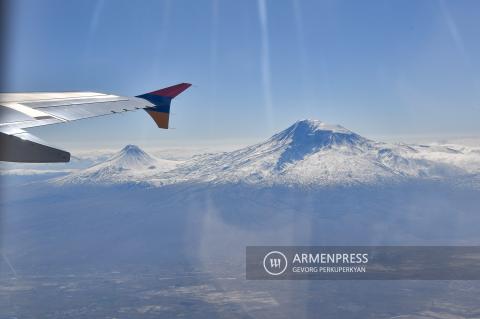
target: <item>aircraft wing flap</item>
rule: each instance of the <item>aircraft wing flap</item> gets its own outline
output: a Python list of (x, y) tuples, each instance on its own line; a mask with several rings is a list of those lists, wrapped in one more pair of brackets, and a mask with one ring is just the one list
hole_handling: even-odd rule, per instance
[(8, 134), (12, 134), (12, 132), (17, 132), (19, 129), (35, 127), (47, 125), (60, 123), (65, 122), (65, 121), (52, 117), (51, 118), (37, 119), (33, 119), (22, 121), (15, 122), (5, 123), (0, 124), (0, 132), (2, 132)]
[(101, 102), (87, 103), (71, 105), (72, 104), (67, 105), (53, 106), (38, 108), (43, 112), (47, 113), (65, 121), (70, 121), (99, 116), (112, 114), (143, 109), (150, 106), (149, 102), (139, 99), (132, 99), (125, 100)]
[(45, 100), (30, 102), (23, 102), (24, 105), (31, 107), (35, 109), (39, 109), (47, 107), (64, 106), (73, 106), (85, 104), (89, 104), (105, 102), (124, 101), (129, 101), (130, 98), (113, 95), (101, 95), (103, 96), (91, 97), (87, 97), (64, 99), (59, 99)]
[(17, 133), (12, 135), (0, 132), (0, 161), (23, 162), (46, 163), (69, 162), (71, 153), (46, 145), (44, 141), (29, 133), (18, 129)]
[(11, 108), (0, 105), (0, 118), (2, 121), (2, 123), (10, 123), (33, 120), (32, 119), (32, 117), (28, 115), (21, 112), (15, 110)]
[(148, 101), (138, 98), (108, 97), (98, 101), (98, 99), (85, 101), (85, 99), (80, 100), (45, 102), (30, 102), (21, 104), (12, 102), (3, 102), (0, 106), (0, 115), (2, 122), (0, 125), (0, 131), (5, 131), (5, 127), (25, 128), (34, 127), (62, 122), (70, 121), (136, 110), (151, 107), (152, 103)]

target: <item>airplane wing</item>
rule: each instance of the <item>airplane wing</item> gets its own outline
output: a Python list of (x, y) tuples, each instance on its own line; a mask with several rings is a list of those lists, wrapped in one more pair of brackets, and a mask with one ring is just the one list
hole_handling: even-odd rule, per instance
[(70, 158), (70, 153), (47, 145), (40, 140), (23, 129), (40, 126), (68, 122), (81, 119), (144, 109), (153, 119), (159, 128), (168, 129), (171, 100), (192, 85), (188, 83), (182, 83), (173, 86), (133, 97), (128, 97), (92, 92), (78, 92), (6, 93), (0, 94), (0, 161), (45, 163), (52, 162), (68, 162)]

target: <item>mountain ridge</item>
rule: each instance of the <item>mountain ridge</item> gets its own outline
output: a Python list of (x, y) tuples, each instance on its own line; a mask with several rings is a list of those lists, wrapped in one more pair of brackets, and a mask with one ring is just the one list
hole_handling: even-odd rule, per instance
[[(168, 185), (182, 183), (207, 183), (211, 184), (234, 183), (241, 183), (263, 185), (303, 185), (314, 186), (368, 184), (386, 182), (399, 182), (409, 179), (439, 179), (465, 175), (469, 173), (460, 166), (451, 164), (445, 158), (449, 156), (463, 156), (462, 151), (435, 147), (383, 143), (366, 138), (339, 125), (332, 125), (316, 120), (300, 120), (265, 141), (233, 151), (195, 156), (188, 160), (179, 162), (155, 159), (136, 146), (129, 145), (106, 161), (59, 179), (58, 183), (98, 183), (102, 184), (117, 183), (147, 183), (154, 186)], [(478, 160), (480, 168), (480, 155)]]

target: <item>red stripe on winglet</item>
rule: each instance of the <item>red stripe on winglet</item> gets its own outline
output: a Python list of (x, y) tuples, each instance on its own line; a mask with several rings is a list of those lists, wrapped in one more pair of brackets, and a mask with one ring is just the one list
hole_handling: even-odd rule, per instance
[(155, 91), (149, 93), (149, 94), (167, 97), (173, 98), (175, 97), (184, 91), (192, 85), (188, 83), (182, 83), (176, 85), (165, 88)]

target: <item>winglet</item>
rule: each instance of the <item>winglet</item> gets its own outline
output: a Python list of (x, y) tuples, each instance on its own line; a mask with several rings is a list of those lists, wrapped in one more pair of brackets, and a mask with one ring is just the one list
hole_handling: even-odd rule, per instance
[(145, 109), (145, 110), (153, 119), (159, 128), (168, 129), (169, 125), (169, 120), (170, 108), (171, 100), (187, 89), (192, 85), (188, 83), (181, 83), (176, 85), (165, 88), (137, 96), (138, 97), (147, 100), (154, 105)]

